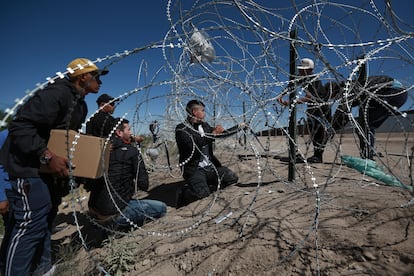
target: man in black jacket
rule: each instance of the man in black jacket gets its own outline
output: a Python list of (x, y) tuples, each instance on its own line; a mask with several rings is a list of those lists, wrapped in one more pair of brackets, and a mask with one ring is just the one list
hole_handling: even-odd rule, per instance
[(99, 110), (91, 119), (86, 125), (86, 134), (95, 136), (100, 137), (107, 138), (115, 126), (116, 124), (116, 120), (112, 115), (115, 109), (116, 100), (111, 96), (107, 94), (101, 94), (97, 99), (97, 103)]
[[(96, 101), (99, 109), (98, 113), (95, 114), (86, 125), (86, 134), (91, 135), (98, 137), (107, 138), (114, 129), (118, 122), (112, 115), (115, 109), (115, 104), (120, 99), (115, 99), (111, 96), (107, 94), (103, 94), (98, 97), (97, 101)], [(142, 142), (144, 138), (140, 136), (136, 136), (132, 135), (133, 140), (138, 144)]]
[[(6, 263), (6, 275), (28, 275), (35, 268), (37, 273), (43, 274), (51, 269), (51, 250), (50, 246), (51, 224), (57, 212), (57, 208), (61, 200), (59, 186), (59, 182), (67, 186), (68, 168), (68, 160), (62, 156), (58, 156), (48, 149), (47, 145), (51, 129), (64, 129), (79, 130), (87, 115), (87, 106), (83, 98), (90, 93), (98, 93), (101, 85), (100, 76), (107, 74), (108, 70), (101, 70), (89, 60), (84, 58), (77, 58), (68, 64), (68, 73), (66, 78), (59, 79), (38, 91), (19, 109), (13, 120), (9, 125), (9, 134), (0, 154), (0, 162), (5, 168), (9, 175), (12, 188), (8, 196), (14, 221), (15, 221), (11, 234)], [(38, 171), (41, 164), (48, 166), (52, 174), (43, 174)]]
[[(97, 99), (97, 103), (99, 110), (89, 121), (86, 125), (86, 134), (98, 137), (104, 138), (108, 138), (112, 131), (114, 131), (115, 126), (120, 122), (112, 116), (115, 109), (115, 105), (118, 100), (116, 100), (111, 96), (107, 94), (101, 94)], [(83, 178), (82, 181), (86, 190), (90, 191), (92, 186), (98, 185), (95, 183), (103, 181), (103, 179), (91, 179)], [(136, 143), (140, 144), (143, 140), (143, 137), (139, 136), (132, 136)]]
[[(303, 58), (300, 64), (297, 68), (299, 73), (298, 84), (301, 85), (305, 93), (306, 93), (304, 97), (297, 98), (295, 103), (298, 104), (307, 103), (306, 115), (307, 119), (307, 124), (309, 128), (310, 137), (313, 145), (314, 152), (313, 156), (307, 158), (307, 162), (312, 163), (323, 163), (323, 153), (329, 137), (328, 125), (331, 120), (331, 106), (328, 101), (330, 98), (329, 92), (318, 77), (313, 71), (314, 69), (314, 63), (312, 59), (307, 58)], [(278, 98), (280, 104), (287, 106), (291, 103), (283, 99), (283, 96), (290, 92), (287, 90), (282, 92)], [(299, 155), (297, 155), (296, 163), (303, 163), (304, 159)]]
[[(337, 85), (341, 89), (338, 89), (340, 104), (334, 113), (332, 125), (335, 131), (343, 129), (350, 119), (351, 111), (352, 107), (359, 106), (359, 115), (362, 116), (359, 120), (360, 127), (366, 131), (358, 131), (360, 143), (360, 157), (366, 159), (373, 159), (375, 153), (374, 149), (375, 141), (375, 131), (385, 122), (388, 117), (393, 115), (397, 109), (404, 105), (408, 98), (408, 90), (397, 80), (389, 76), (381, 75), (371, 76), (367, 77), (367, 63), (362, 59), (360, 66), (357, 79), (349, 82), (348, 84), (342, 83)], [(347, 98), (344, 97), (344, 88), (347, 89)]]
[(205, 104), (197, 100), (192, 100), (187, 103), (186, 109), (188, 116), (186, 121), (177, 125), (175, 131), (175, 135), (179, 153), (179, 157), (180, 167), (182, 168), (183, 176), (187, 183), (188, 187), (186, 186), (179, 192), (177, 206), (178, 207), (209, 196), (212, 191), (211, 189), (216, 189), (219, 183), (221, 188), (238, 182), (238, 176), (228, 168), (222, 165), (213, 152), (213, 145), (214, 139), (228, 136), (237, 133), (240, 127), (244, 127), (243, 125), (239, 126), (238, 125), (226, 130), (220, 125), (214, 128), (204, 121), (205, 117)]
[(142, 158), (137, 148), (131, 145), (131, 131), (128, 120), (124, 119), (120, 125), (116, 128), (115, 134), (112, 140), (112, 148), (110, 156), (107, 182), (103, 177), (92, 187), (88, 203), (91, 214), (101, 221), (110, 221), (112, 225), (122, 229), (129, 229), (131, 226), (130, 221), (139, 227), (146, 222), (165, 216), (166, 211), (166, 206), (164, 202), (153, 200), (140, 200), (132, 198), (135, 192), (135, 181), (137, 181), (139, 188), (144, 191), (148, 190), (149, 184), (148, 175)]

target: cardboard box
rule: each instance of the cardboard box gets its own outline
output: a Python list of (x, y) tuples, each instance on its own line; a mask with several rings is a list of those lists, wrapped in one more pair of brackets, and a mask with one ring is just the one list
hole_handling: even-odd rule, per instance
[[(67, 148), (74, 149), (72, 156), (72, 164), (76, 166), (73, 170), (73, 176), (95, 179), (103, 176), (104, 171), (107, 172), (109, 161), (110, 147), (109, 143), (104, 149), (106, 139), (88, 135), (79, 134), (79, 138), (76, 139), (76, 143), (74, 145), (75, 137), (78, 133), (72, 130), (67, 131), (55, 129), (51, 131), (50, 138), (48, 142), (48, 148), (57, 155), (68, 158)], [(46, 165), (39, 170), (42, 172), (49, 172)], [(102, 162), (104, 162), (104, 166), (102, 166)]]

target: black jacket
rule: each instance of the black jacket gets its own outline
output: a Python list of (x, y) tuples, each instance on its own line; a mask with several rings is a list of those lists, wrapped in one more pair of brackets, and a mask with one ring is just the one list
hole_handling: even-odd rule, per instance
[(42, 153), (47, 149), (47, 145), (50, 135), (51, 129), (64, 129), (79, 130), (86, 117), (88, 111), (86, 103), (73, 84), (68, 79), (59, 79), (54, 83), (49, 85), (43, 89), (36, 92), (18, 111), (12, 122), (9, 125), (9, 135), (0, 152), (0, 162), (6, 169), (11, 177), (39, 177), (38, 169), (40, 165), (39, 158)]
[(108, 176), (110, 183), (108, 183), (110, 188), (109, 193), (104, 178), (100, 178), (91, 189), (89, 201), (89, 206), (100, 214), (103, 215), (113, 215), (119, 213), (112, 201), (114, 200), (119, 209), (123, 209), (134, 194), (135, 190), (135, 178), (138, 177), (138, 187), (142, 190), (147, 191), (149, 184), (148, 174), (141, 156), (137, 148), (129, 144), (124, 143), (120, 138), (114, 136), (112, 143), (112, 148), (109, 163)]
[[(366, 106), (368, 98), (370, 100), (368, 106), (370, 109), (375, 108), (381, 108), (385, 106), (381, 101), (386, 101), (391, 104), (400, 106), (406, 102), (408, 95), (406, 88), (404, 88), (400, 82), (389, 76), (379, 75), (377, 76), (371, 76), (366, 79), (362, 78), (355, 81), (351, 82), (349, 95), (351, 95), (350, 100), (352, 107), (361, 106), (359, 105)], [(400, 85), (395, 86), (396, 82)], [(384, 111), (386, 110), (384, 107)]]
[[(214, 128), (205, 122), (192, 124), (188, 120), (184, 123), (181, 123), (176, 126), (175, 133), (176, 142), (178, 147), (179, 153), (179, 158), (180, 166), (187, 167), (198, 167), (198, 164), (202, 156), (200, 150), (202, 148), (208, 144), (210, 161), (217, 167), (221, 167), (221, 163), (219, 161), (215, 156), (213, 152), (213, 144), (214, 140), (213, 136), (212, 132)], [(214, 136), (216, 138), (223, 138), (235, 134), (238, 130), (238, 126), (235, 126), (228, 129), (221, 134)], [(201, 124), (206, 134), (203, 138), (198, 131), (198, 126)]]
[(110, 114), (101, 110), (91, 118), (91, 119), (86, 125), (86, 134), (95, 136), (100, 137), (107, 138), (115, 126), (116, 124), (116, 119)]
[(325, 118), (330, 120), (331, 116), (331, 105), (326, 104), (329, 100), (329, 95), (325, 88), (320, 80), (309, 81), (309, 78), (305, 78), (305, 80), (302, 85), (305, 91), (309, 92), (311, 95), (311, 102), (307, 105), (306, 114), (311, 117), (315, 117)]

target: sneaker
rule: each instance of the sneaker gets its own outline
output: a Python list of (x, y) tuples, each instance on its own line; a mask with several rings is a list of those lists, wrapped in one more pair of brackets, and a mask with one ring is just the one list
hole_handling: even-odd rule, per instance
[[(305, 163), (305, 159), (299, 154), (297, 154), (295, 158), (295, 160), (296, 158), (295, 163)], [(281, 157), (279, 160), (283, 162), (289, 162), (292, 160), (288, 157)]]
[(307, 162), (310, 163), (320, 163), (324, 162), (321, 160), (323, 159), (316, 156), (312, 156), (312, 157), (307, 158)]
[(374, 156), (380, 157), (384, 157), (384, 154), (381, 152), (376, 152), (375, 151)]

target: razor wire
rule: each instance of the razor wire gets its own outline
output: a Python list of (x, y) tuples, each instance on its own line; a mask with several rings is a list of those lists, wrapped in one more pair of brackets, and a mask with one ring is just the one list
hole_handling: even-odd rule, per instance
[[(389, 73), (396, 76), (404, 85), (409, 93), (406, 109), (412, 110), (414, 101), (412, 94), (414, 65), (413, 48), (414, 27), (404, 23), (393, 10), (391, 1), (383, 2), (368, 0), (355, 4), (345, 1), (292, 1), (288, 3), (269, 3), (265, 1), (197, 1), (189, 2), (168, 0), (166, 7), (166, 16), (171, 28), (166, 34), (160, 34), (160, 42), (96, 59), (93, 63), (104, 63), (106, 68), (133, 56), (140, 57), (144, 51), (159, 50), (164, 62), (154, 75), (148, 77), (149, 61), (141, 62), (136, 87), (116, 97), (116, 106), (121, 107), (135, 96), (136, 104), (131, 110), (126, 111), (123, 118), (133, 113), (132, 125), (137, 130), (141, 130), (155, 119), (160, 122), (160, 131), (166, 150), (176, 155), (170, 159), (168, 176), (175, 179), (181, 179), (180, 165), (176, 157), (178, 151), (174, 139), (174, 126), (186, 120), (185, 104), (195, 98), (204, 101), (211, 125), (221, 124), (226, 127), (243, 122), (249, 124), (249, 131), (240, 134), (247, 140), (243, 146), (234, 138), (216, 142), (217, 149), (228, 153), (220, 157), (230, 156), (226, 162), (230, 165), (237, 162), (237, 152), (254, 156), (255, 164), (250, 169), (257, 183), (253, 197), (244, 210), (236, 210), (232, 225), (239, 225), (241, 238), (260, 192), (264, 189), (262, 185), (264, 176), (281, 182), (289, 189), (306, 197), (314, 197), (317, 202), (314, 215), (309, 218), (309, 228), (301, 240), (293, 240), (293, 249), (275, 263), (288, 262), (290, 258), (303, 248), (303, 244), (314, 234), (317, 266), (315, 270), (320, 273), (318, 250), (321, 242), (318, 238), (319, 215), (324, 212), (323, 203), (340, 208), (349, 208), (326, 200), (323, 190), (345, 171), (343, 166), (332, 163), (326, 175), (320, 175), (318, 169), (307, 162), (303, 165), (297, 165), (298, 177), (291, 183), (284, 174), (273, 167), (270, 161), (275, 156), (287, 154), (287, 145), (270, 149), (271, 136), (257, 136), (259, 131), (280, 129), (286, 141), (293, 140), (285, 128), (288, 116), (292, 109), (278, 106), (277, 98), (289, 84), (289, 44), (294, 43), (299, 58), (310, 57), (315, 61), (315, 76), (324, 82), (333, 81), (345, 83), (344, 95), (322, 104), (334, 107), (345, 106), (354, 137), (365, 134), (352, 109), (352, 101), (359, 96), (352, 92), (351, 83), (362, 63), (358, 57), (363, 53), (365, 63), (369, 63), (370, 75)], [(221, 192), (217, 189), (207, 206), (194, 212), (191, 217), (171, 225), (159, 219), (141, 226), (130, 221), (117, 206), (119, 214), (129, 221), (136, 235), (143, 236), (166, 237), (188, 235), (211, 219), (222, 216), (214, 208)], [(372, 95), (384, 108), (395, 113), (396, 128), (407, 137), (399, 149), (397, 162), (390, 156), (385, 147), (385, 159), (376, 158), (390, 174), (394, 174), (407, 183), (413, 185), (411, 170), (412, 150), (408, 136), (414, 124), (406, 112), (395, 107), (378, 97)], [(65, 69), (28, 92), (11, 108), (6, 110), (6, 116), (1, 122), (1, 126), (36, 92), (72, 71), (70, 67)], [(78, 233), (82, 237), (81, 226), (76, 218), (78, 208), (87, 213), (80, 203), (72, 171), (70, 171), (73, 215), (76, 221)], [(342, 136), (338, 135), (326, 145), (334, 153), (335, 159), (347, 152), (342, 148)], [(306, 157), (312, 149), (308, 140), (296, 142), (299, 155)], [(101, 225), (88, 216), (92, 223), (106, 231), (121, 235), (130, 235)], [(154, 171), (161, 171), (166, 164), (164, 155), (159, 166), (150, 166)], [(70, 150), (69, 160), (76, 154), (77, 135)], [(294, 29), (298, 30), (298, 38), (293, 40), (288, 35)], [(160, 113), (155, 108), (161, 101), (165, 106), (164, 112)], [(110, 180), (105, 176), (106, 190), (112, 191)], [(296, 103), (299, 113), (304, 117), (304, 106)], [(92, 257), (98, 268), (104, 271), (99, 262)], [(143, 159), (147, 156), (149, 148), (143, 150)], [(86, 242), (82, 239), (83, 247), (89, 251)], [(299, 89), (298, 96), (304, 95), (305, 91)], [(87, 120), (91, 119), (100, 110), (96, 110)], [(409, 176), (403, 174), (408, 167), (410, 171)], [(86, 121), (78, 133), (83, 133)], [(114, 129), (106, 139), (108, 144)], [(362, 185), (365, 175), (356, 185)], [(368, 31), (365, 26), (375, 26)], [(409, 206), (412, 201), (400, 206)], [(309, 186), (315, 190), (308, 191)]]

